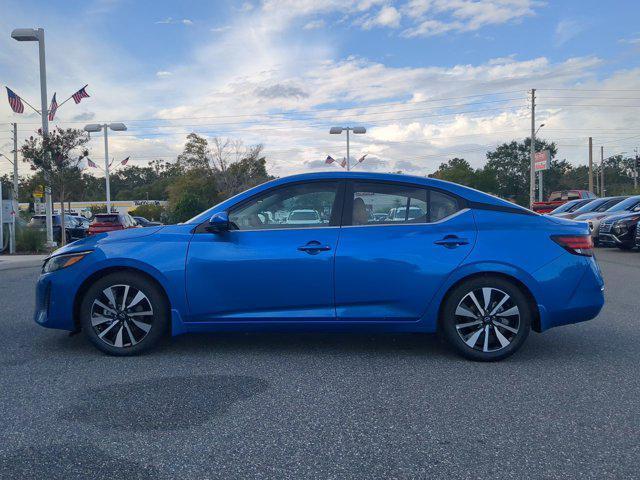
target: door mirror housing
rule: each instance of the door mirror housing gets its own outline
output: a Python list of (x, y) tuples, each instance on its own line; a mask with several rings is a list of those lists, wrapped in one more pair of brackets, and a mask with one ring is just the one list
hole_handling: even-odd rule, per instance
[(214, 233), (218, 233), (227, 231), (230, 229), (230, 225), (228, 216), (228, 212), (218, 212), (211, 217), (207, 227), (207, 231)]

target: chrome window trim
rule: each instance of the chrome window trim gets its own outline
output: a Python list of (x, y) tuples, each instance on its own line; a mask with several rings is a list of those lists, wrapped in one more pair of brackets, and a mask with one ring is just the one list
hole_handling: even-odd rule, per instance
[(443, 223), (448, 221), (472, 209), (466, 207), (452, 214), (437, 221), (433, 222), (418, 222), (412, 223), (408, 222), (386, 223), (377, 224), (351, 225), (343, 225), (342, 228), (349, 228), (372, 227), (400, 227), (415, 226), (434, 225)]

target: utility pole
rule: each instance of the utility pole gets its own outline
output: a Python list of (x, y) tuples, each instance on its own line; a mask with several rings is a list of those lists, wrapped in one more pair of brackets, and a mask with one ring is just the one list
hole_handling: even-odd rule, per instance
[(640, 157), (638, 155), (638, 149), (637, 147), (633, 150), (635, 150), (634, 172), (634, 190), (636, 190), (638, 186), (638, 165), (640, 161)]
[(531, 89), (531, 132), (530, 161), (530, 190), (529, 194), (530, 198), (530, 209), (535, 201), (535, 95), (536, 89)]
[(601, 152), (600, 183), (600, 195), (604, 197), (605, 195), (605, 186), (604, 179), (605, 181), (604, 168), (604, 148), (605, 147), (601, 146)]
[(593, 177), (593, 152), (592, 137), (589, 137), (588, 141), (589, 147), (589, 157), (588, 176), (589, 174), (588, 183), (588, 187), (589, 191), (593, 193), (594, 192)]

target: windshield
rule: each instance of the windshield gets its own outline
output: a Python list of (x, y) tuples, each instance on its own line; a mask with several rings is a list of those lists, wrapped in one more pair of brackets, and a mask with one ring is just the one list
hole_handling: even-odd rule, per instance
[(640, 202), (640, 196), (633, 196), (621, 201), (610, 208), (606, 211), (618, 211), (629, 210), (633, 208), (637, 204)]
[(570, 211), (573, 208), (578, 204), (581, 202), (577, 200), (576, 200), (565, 203), (554, 209), (551, 213), (558, 213)]

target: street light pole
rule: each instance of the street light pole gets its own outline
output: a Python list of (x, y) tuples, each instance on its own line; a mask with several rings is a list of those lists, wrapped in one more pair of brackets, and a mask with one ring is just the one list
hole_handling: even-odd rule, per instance
[(88, 132), (96, 132), (103, 131), (104, 135), (105, 163), (106, 200), (107, 208), (107, 213), (111, 213), (110, 185), (109, 170), (108, 134), (108, 130), (110, 129), (114, 131), (126, 131), (127, 127), (122, 123), (112, 123), (106, 124), (89, 124), (84, 127), (84, 130)]
[[(41, 111), (42, 131), (43, 145), (47, 145), (47, 140), (49, 132), (48, 125), (47, 91), (46, 76), (45, 45), (45, 34), (43, 28), (33, 29), (17, 29), (13, 30), (11, 36), (18, 41), (37, 41), (39, 48), (40, 89), (41, 91)], [(49, 174), (45, 171), (45, 198), (46, 220), (46, 227), (47, 247), (52, 248), (57, 245), (53, 238), (52, 204), (50, 178)], [(44, 151), (45, 155), (49, 155), (48, 149)]]
[(347, 171), (350, 171), (350, 132), (353, 132), (355, 134), (366, 134), (366, 127), (331, 127), (329, 134), (340, 134), (344, 131), (346, 131), (347, 152), (346, 161), (346, 167)]
[(105, 166), (105, 171), (106, 191), (106, 195), (107, 213), (111, 213), (110, 188), (109, 166), (108, 145), (108, 125), (104, 123), (104, 132)]

